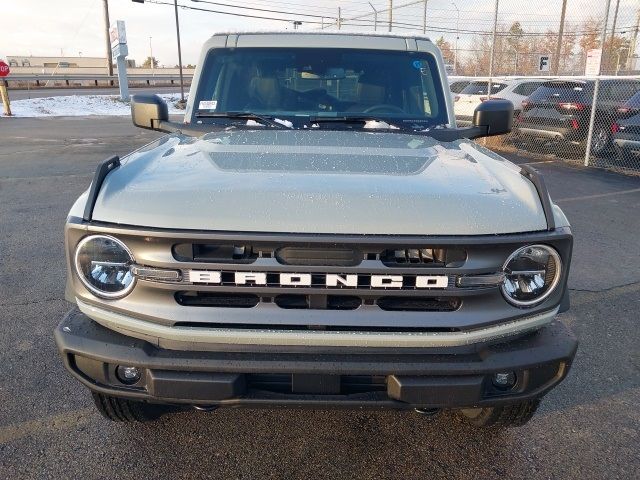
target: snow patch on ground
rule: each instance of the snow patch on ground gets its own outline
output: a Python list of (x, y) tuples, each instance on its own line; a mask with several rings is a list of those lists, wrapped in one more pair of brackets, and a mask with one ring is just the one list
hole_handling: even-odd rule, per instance
[[(72, 95), (68, 96), (47, 97), (12, 101), (11, 108), (14, 117), (45, 117), (68, 116), (88, 116), (92, 115), (109, 116), (130, 116), (130, 103), (121, 100), (118, 95)], [(169, 114), (184, 114), (184, 109), (178, 109), (175, 105), (180, 99), (180, 95), (176, 93), (158, 95), (168, 103)]]

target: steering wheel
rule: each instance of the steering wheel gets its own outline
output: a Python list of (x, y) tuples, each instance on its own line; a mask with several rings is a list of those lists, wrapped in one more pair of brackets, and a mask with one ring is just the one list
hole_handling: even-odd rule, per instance
[(394, 105), (388, 104), (376, 104), (366, 109), (363, 113), (399, 113), (403, 114), (406, 113), (404, 110)]

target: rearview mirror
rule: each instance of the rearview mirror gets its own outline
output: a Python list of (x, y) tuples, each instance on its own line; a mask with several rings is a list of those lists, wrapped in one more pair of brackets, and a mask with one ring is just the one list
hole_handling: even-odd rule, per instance
[(475, 109), (473, 117), (473, 127), (478, 127), (483, 130), (486, 129), (486, 134), (482, 136), (492, 136), (505, 134), (511, 132), (513, 121), (514, 107), (512, 101), (501, 99), (490, 99), (483, 102)]
[(168, 122), (168, 105), (157, 95), (144, 95), (140, 94), (131, 96), (131, 111), (133, 124), (138, 127), (153, 130), (160, 130), (161, 122)]

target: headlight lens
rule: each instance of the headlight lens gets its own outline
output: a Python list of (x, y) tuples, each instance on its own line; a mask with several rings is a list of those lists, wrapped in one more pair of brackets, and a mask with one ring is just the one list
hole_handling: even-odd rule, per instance
[(84, 285), (97, 296), (105, 298), (120, 298), (128, 294), (134, 286), (135, 278), (130, 271), (130, 267), (134, 260), (131, 253), (124, 243), (113, 237), (102, 235), (92, 235), (82, 239), (76, 248), (75, 257), (75, 266), (77, 274)]
[(529, 307), (541, 302), (551, 294), (559, 282), (561, 275), (562, 266), (560, 257), (556, 250), (551, 247), (543, 245), (533, 245), (523, 247), (515, 251), (508, 259), (503, 268), (505, 276), (502, 286), (502, 291), (505, 297), (511, 304), (521, 307)]

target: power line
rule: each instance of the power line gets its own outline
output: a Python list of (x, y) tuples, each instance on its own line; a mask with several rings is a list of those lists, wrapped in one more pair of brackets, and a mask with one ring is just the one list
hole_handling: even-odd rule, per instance
[[(179, 7), (184, 9), (247, 18), (251, 18), (264, 20), (279, 21), (290, 23), (294, 19), (253, 14), (221, 10), (217, 10), (185, 5), (179, 5)], [(439, 33), (457, 33), (471, 35), (493, 35), (490, 31), (463, 29), (458, 29), (446, 27), (438, 27), (431, 25), (427, 25), (427, 30)], [(372, 26), (373, 21), (365, 18), (355, 18), (341, 18), (342, 26), (368, 27)], [(269, 9), (258, 9), (267, 13), (283, 14), (293, 16), (302, 15), (312, 18), (334, 19), (333, 17), (313, 15), (309, 14), (299, 14)], [(422, 29), (422, 25), (410, 23), (393, 21), (392, 24), (394, 28), (405, 30), (418, 30)], [(597, 34), (598, 30), (594, 29), (580, 32), (569, 32), (564, 34), (565, 37), (573, 36), (574, 37), (593, 34)], [(517, 36), (526, 37), (535, 37), (548, 36), (550, 32), (523, 32)], [(199, 0), (199, 3), (209, 3), (230, 8), (242, 8), (246, 9), (251, 7), (234, 6), (220, 2), (214, 2)], [(147, 0), (149, 3), (173, 6), (173, 3), (160, 0)], [(625, 33), (632, 30), (633, 26), (616, 28), (618, 33)], [(497, 32), (497, 36), (504, 37), (513, 37), (514, 35), (509, 32)], [(323, 25), (323, 21), (311, 20), (306, 20), (307, 24)], [(399, 5), (397, 8), (413, 4), (414, 3)], [(326, 26), (330, 28), (333, 22)], [(361, 23), (354, 23), (355, 20)]]

